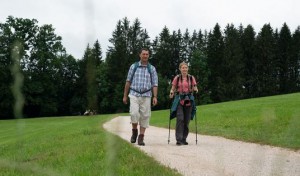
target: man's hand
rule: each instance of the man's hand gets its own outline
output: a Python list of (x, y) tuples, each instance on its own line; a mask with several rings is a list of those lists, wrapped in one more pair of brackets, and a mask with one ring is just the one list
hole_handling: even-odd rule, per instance
[(128, 97), (126, 96), (124, 96), (123, 99), (123, 103), (126, 104), (127, 104)]
[(153, 106), (156, 106), (157, 104), (157, 97), (153, 97), (152, 102)]

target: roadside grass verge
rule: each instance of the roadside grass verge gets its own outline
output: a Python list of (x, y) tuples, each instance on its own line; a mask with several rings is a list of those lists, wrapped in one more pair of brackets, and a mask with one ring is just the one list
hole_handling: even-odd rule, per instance
[[(300, 93), (293, 93), (295, 94), (290, 94), (242, 100), (206, 105), (197, 106), (197, 129), (198, 133), (207, 135), (222, 136), (226, 138), (276, 146), (298, 150), (300, 149)], [(151, 125), (168, 128), (170, 110), (152, 111)], [(195, 120), (190, 122), (190, 132), (196, 132), (196, 127)], [(171, 128), (175, 128), (176, 119), (171, 120)], [(189, 138), (188, 140), (192, 141), (196, 139)]]
[(103, 123), (118, 115), (101, 115), (97, 116), (89, 116), (38, 118), (28, 119), (0, 120), (0, 175), (12, 176), (35, 175), (67, 175), (74, 176), (78, 175), (82, 176), (89, 175), (133, 175), (131, 176), (146, 175), (150, 176), (157, 175), (180, 175), (174, 170), (162, 166), (152, 158), (148, 156), (133, 146), (129, 143), (114, 135), (105, 131), (102, 127)]

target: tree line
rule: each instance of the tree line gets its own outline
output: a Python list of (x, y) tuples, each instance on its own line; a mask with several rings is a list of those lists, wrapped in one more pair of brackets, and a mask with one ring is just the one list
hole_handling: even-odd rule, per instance
[[(223, 31), (218, 23), (209, 31), (195, 30), (191, 32), (187, 29), (183, 31), (170, 31), (165, 25), (159, 35), (151, 40), (146, 29), (142, 28), (141, 23), (137, 18), (131, 23), (127, 17), (118, 21), (109, 41), (111, 45), (106, 52), (106, 58), (102, 58), (102, 50), (99, 41), (95, 40), (93, 45), (88, 44), (82, 58), (78, 59), (67, 53), (61, 42), (62, 38), (55, 34), (55, 30), (51, 24), (39, 26), (37, 19), (26, 19), (9, 16), (5, 22), (0, 24), (0, 119), (14, 118), (16, 109), (15, 105), (18, 98), (13, 92), (12, 88), (16, 80), (21, 77), (23, 81), (21, 90), (24, 100), (21, 104), (23, 117), (61, 116), (82, 114), (87, 109), (95, 110), (98, 114), (124, 112), (128, 111), (128, 105), (122, 104), (123, 90), (129, 66), (139, 60), (138, 53), (140, 48), (145, 47), (150, 49), (150, 63), (156, 66), (159, 78), (158, 105), (152, 109), (157, 110), (170, 108), (170, 101), (168, 95), (172, 78), (179, 73), (178, 66), (180, 62), (185, 61), (190, 65), (190, 73), (194, 75), (198, 82), (199, 92), (196, 96), (197, 104), (207, 104), (242, 99), (298, 92), (300, 88), (300, 26), (292, 33), (285, 22), (280, 29), (273, 29), (270, 24), (264, 24), (257, 34), (251, 25), (236, 27), (232, 24), (227, 24)], [(20, 71), (21, 76), (13, 71), (15, 64)]]

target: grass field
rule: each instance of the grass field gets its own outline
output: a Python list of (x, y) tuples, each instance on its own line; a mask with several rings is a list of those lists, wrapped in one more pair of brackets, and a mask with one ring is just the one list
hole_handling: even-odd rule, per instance
[[(223, 136), (227, 138), (277, 146), (298, 150), (300, 149), (300, 93), (250, 99), (237, 101), (227, 102), (215, 104), (199, 106), (197, 108), (197, 132), (203, 134), (210, 135)], [(151, 125), (168, 128), (169, 110), (164, 110), (160, 111), (154, 111), (152, 114)], [(190, 130), (195, 133), (196, 130), (194, 120), (190, 122)], [(171, 120), (171, 128), (175, 127), (176, 120)], [(188, 139), (192, 141), (196, 139)]]
[[(107, 132), (102, 128), (102, 124), (119, 114), (105, 115), (82, 117), (78, 116), (74, 117), (60, 117), (8, 120), (0, 120), (0, 176), (37, 175), (107, 175), (180, 175), (174, 170), (162, 166), (158, 163), (127, 142)], [(223, 136), (227, 138), (277, 146), (298, 150), (300, 149), (300, 93), (252, 99), (200, 106), (197, 107), (197, 121), (198, 133), (202, 134)], [(169, 110), (152, 111), (151, 125), (168, 128)], [(195, 132), (195, 121), (191, 121), (190, 127), (192, 132)], [(172, 120), (172, 129), (175, 125), (175, 120)]]
[(117, 115), (105, 115), (107, 116), (69, 117), (43, 118), (12, 120), (4, 120), (0, 121), (0, 175), (6, 176), (33, 175), (59, 175), (82, 176), (91, 175), (95, 176), (106, 175), (146, 175), (150, 176), (157, 175), (179, 175), (176, 171), (162, 166), (152, 159), (130, 144), (107, 132), (102, 128), (102, 124)]

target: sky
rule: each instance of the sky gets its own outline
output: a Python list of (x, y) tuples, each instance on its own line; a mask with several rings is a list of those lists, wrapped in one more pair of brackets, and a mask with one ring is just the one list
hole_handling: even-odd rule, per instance
[(254, 27), (256, 33), (258, 33), (264, 24), (270, 24), (273, 28), (280, 30), (285, 22), (293, 33), (300, 24), (300, 0), (199, 0), (118, 0), (1, 0), (0, 9), (0, 23), (5, 23), (8, 16), (12, 16), (16, 18), (20, 18), (37, 19), (39, 27), (45, 24), (52, 24), (57, 35), (62, 37), (62, 44), (66, 49), (68, 54), (72, 55), (77, 59), (81, 59), (88, 44), (91, 46), (98, 40), (101, 46), (104, 59), (108, 46), (112, 46), (109, 40), (112, 36), (113, 31), (116, 29), (117, 22), (127, 17), (131, 25), (137, 17), (141, 23), (141, 27), (147, 30), (151, 40), (152, 40), (160, 34), (165, 26), (172, 32), (180, 29), (183, 33), (187, 28), (191, 34), (195, 30), (209, 31), (213, 29), (217, 22), (223, 31), (227, 24), (232, 24), (237, 27), (241, 24), (245, 27), (250, 24)]

